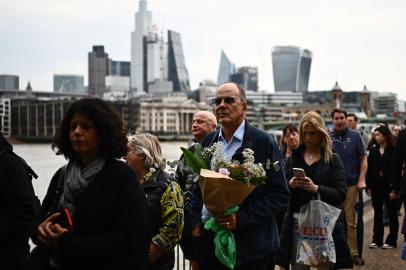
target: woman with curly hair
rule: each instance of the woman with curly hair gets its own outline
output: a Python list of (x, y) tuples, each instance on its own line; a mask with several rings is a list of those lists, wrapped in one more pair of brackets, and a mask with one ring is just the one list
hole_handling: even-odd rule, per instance
[(160, 145), (158, 139), (153, 135), (149, 133), (139, 133), (134, 135), (128, 135), (128, 147), (126, 159), (131, 168), (135, 171), (142, 187), (147, 196), (150, 210), (152, 240), (150, 237), (149, 254), (149, 270), (168, 270), (173, 269), (175, 260), (174, 252), (174, 248), (180, 239), (182, 234), (183, 224), (183, 203), (182, 190), (174, 178), (161, 168), (165, 165), (162, 157)]
[[(126, 139), (121, 120), (112, 107), (104, 101), (96, 98), (85, 98), (74, 102), (67, 111), (55, 136), (53, 147), (58, 155), (64, 155), (68, 160), (68, 164), (57, 171), (51, 181), (46, 195), (32, 236), (33, 240), (43, 252), (34, 252), (28, 263), (28, 269), (40, 268), (45, 269), (146, 269), (149, 239), (149, 227), (146, 197), (141, 188), (139, 182), (134, 180), (136, 176), (129, 166), (117, 159), (122, 157), (126, 151)], [(35, 254), (45, 254), (48, 256), (40, 267), (36, 262)]]
[[(324, 122), (321, 116), (317, 112), (311, 111), (303, 115), (299, 127), (299, 147), (293, 150), (292, 155), (288, 159), (285, 166), (286, 176), (291, 193), (291, 197), (289, 205), (284, 218), (281, 233), (281, 245), (275, 257), (276, 264), (280, 266), (280, 269), (289, 269), (297, 270), (320, 269), (331, 269), (352, 268), (352, 261), (346, 239), (344, 227), (344, 216), (341, 214), (336, 223), (333, 233), (333, 239), (336, 250), (336, 263), (323, 264), (312, 268), (296, 261), (297, 255), (297, 249), (299, 238), (299, 215), (301, 207), (308, 203), (319, 194), (321, 200), (333, 206), (338, 207), (344, 202), (346, 194), (345, 173), (340, 157), (332, 151), (332, 144)], [(305, 171), (305, 176), (293, 176), (293, 168), (301, 168)]]

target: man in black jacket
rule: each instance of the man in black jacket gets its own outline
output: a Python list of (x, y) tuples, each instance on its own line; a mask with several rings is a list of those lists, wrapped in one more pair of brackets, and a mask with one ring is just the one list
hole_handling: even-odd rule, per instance
[[(199, 268), (196, 255), (195, 248), (192, 241), (192, 236), (190, 204), (191, 191), (194, 184), (193, 180), (196, 176), (187, 165), (182, 154), (179, 161), (176, 173), (176, 177), (183, 191), (185, 208), (184, 222), (184, 226), (182, 234), (182, 237), (179, 242), (181, 248), (185, 258), (190, 261), (191, 267), (192, 270), (198, 270)], [(196, 143), (201, 143), (205, 135), (216, 130), (217, 125), (217, 121), (213, 113), (208, 111), (199, 111), (193, 115), (192, 132)], [(189, 149), (194, 152), (195, 143)]]
[[(406, 152), (406, 128), (399, 133), (394, 150), (393, 154), (392, 171), (392, 190), (388, 197), (391, 199), (395, 199), (400, 197), (406, 207), (406, 179), (405, 172)], [(406, 235), (404, 235), (404, 239), (406, 242)]]
[(24, 269), (25, 261), (29, 252), (28, 237), (29, 226), (33, 219), (39, 207), (39, 202), (35, 196), (31, 182), (31, 176), (37, 177), (30, 167), (20, 157), (13, 153), (12, 147), (5, 139), (2, 133), (0, 133), (0, 269)]
[[(285, 209), (288, 203), (289, 194), (283, 170), (276, 170), (271, 168), (267, 170), (267, 179), (265, 184), (260, 185), (242, 202), (237, 212), (226, 217), (216, 217), (217, 223), (223, 228), (233, 232), (236, 240), (236, 270), (254, 269), (259, 270), (266, 269), (268, 260), (271, 255), (279, 246), (279, 238), (275, 218), (281, 209)], [(217, 142), (222, 142), (224, 147), (222, 148), (223, 154), (226, 158), (243, 162), (243, 150), (249, 148), (254, 151), (255, 163), (266, 164), (268, 160), (282, 164), (282, 158), (274, 138), (269, 134), (250, 125), (245, 118), (247, 107), (247, 100), (244, 91), (241, 86), (234, 83), (224, 83), (217, 88), (216, 95), (212, 102), (215, 107), (215, 114), (222, 128), (205, 136), (203, 142), (204, 147), (210, 146)], [(197, 238), (199, 244), (198, 256), (200, 270), (227, 269), (214, 255), (213, 234), (209, 231), (203, 230), (203, 226), (211, 214), (203, 204), (198, 184), (192, 199), (192, 224), (194, 228), (193, 236)]]

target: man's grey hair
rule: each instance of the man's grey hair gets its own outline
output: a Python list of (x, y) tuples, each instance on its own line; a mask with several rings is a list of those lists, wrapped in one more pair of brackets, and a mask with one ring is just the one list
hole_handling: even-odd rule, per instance
[(244, 102), (248, 101), (247, 100), (245, 91), (242, 85), (237, 83), (234, 83), (237, 87), (239, 90), (240, 99)]
[(230, 83), (228, 84), (233, 84), (238, 88), (239, 92), (239, 96), (241, 100), (241, 101), (246, 102), (247, 102), (246, 94), (245, 91), (244, 87), (240, 84), (234, 82), (228, 81), (230, 82), (225, 82), (219, 85), (217, 89), (221, 87), (222, 85), (226, 84)]

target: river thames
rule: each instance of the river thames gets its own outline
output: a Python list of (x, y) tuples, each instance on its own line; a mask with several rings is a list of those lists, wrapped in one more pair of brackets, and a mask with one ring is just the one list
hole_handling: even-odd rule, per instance
[[(37, 196), (42, 200), (46, 193), (49, 184), (52, 177), (57, 170), (67, 162), (63, 156), (57, 156), (51, 148), (51, 144), (15, 144), (13, 147), (15, 152), (27, 161), (27, 162), (39, 176), (38, 179), (33, 180), (33, 185)], [(175, 160), (179, 158), (181, 154), (180, 147), (187, 147), (187, 141), (180, 141), (178, 142), (162, 142), (161, 145), (164, 158), (168, 160)]]

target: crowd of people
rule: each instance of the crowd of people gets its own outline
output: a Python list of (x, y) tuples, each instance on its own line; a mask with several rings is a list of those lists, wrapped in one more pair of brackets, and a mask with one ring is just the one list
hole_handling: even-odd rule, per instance
[[(215, 233), (204, 228), (206, 222), (214, 215), (205, 206), (197, 174), (193, 172), (182, 155), (175, 173), (168, 173), (165, 169), (166, 163), (157, 137), (149, 133), (125, 133), (119, 116), (109, 104), (97, 98), (84, 98), (74, 102), (66, 112), (54, 139), (53, 148), (58, 155), (63, 155), (68, 161), (66, 165), (57, 170), (50, 182), (45, 198), (40, 203), (34, 192), (31, 181), (35, 173), (22, 158), (13, 153), (12, 146), (0, 135), (0, 241), (0, 269), (134, 269), (173, 270), (175, 263), (175, 245), (180, 245), (193, 270), (230, 269), (219, 260), (217, 248), (214, 243)], [(203, 111), (194, 114), (191, 132), (196, 142), (207, 148), (220, 142), (222, 155), (228, 162), (243, 160), (246, 149), (251, 149), (256, 163), (277, 165), (265, 169), (265, 182), (256, 186), (233, 213), (214, 217), (218, 225), (224, 230), (233, 232), (235, 239), (235, 270), (304, 269), (311, 268), (297, 261), (301, 208), (317, 197), (322, 201), (342, 210), (335, 223), (332, 235), (336, 256), (336, 262), (313, 267), (311, 269), (341, 269), (365, 264), (362, 254), (363, 238), (362, 201), (363, 189), (371, 198), (374, 214), (373, 234), (369, 248), (396, 249), (400, 225), (398, 217), (402, 202), (406, 202), (406, 185), (403, 171), (406, 158), (406, 134), (401, 125), (394, 125), (392, 131), (386, 123), (378, 124), (368, 139), (357, 131), (357, 116), (336, 108), (331, 113), (333, 129), (329, 131), (322, 117), (316, 112), (311, 111), (304, 114), (298, 127), (290, 123), (286, 125), (279, 145), (269, 133), (254, 127), (246, 120), (247, 102), (244, 89), (236, 83), (224, 83), (218, 87), (213, 101), (214, 113)], [(389, 234), (384, 239), (384, 226), (385, 212), (389, 223)], [(36, 246), (30, 251), (28, 243), (29, 237)], [(296, 168), (303, 169), (303, 176), (293, 173)], [(188, 149), (195, 152), (195, 144)]]

